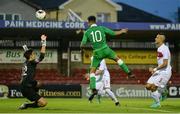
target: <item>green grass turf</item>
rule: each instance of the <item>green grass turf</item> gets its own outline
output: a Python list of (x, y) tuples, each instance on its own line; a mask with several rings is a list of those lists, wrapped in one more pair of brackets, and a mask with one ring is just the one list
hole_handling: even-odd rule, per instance
[(109, 99), (105, 98), (103, 98), (101, 103), (99, 105), (96, 99), (95, 98), (93, 103), (90, 103), (86, 100), (88, 99), (72, 99), (52, 98), (50, 99), (46, 99), (48, 100), (48, 104), (46, 107), (42, 108), (37, 108), (33, 109), (31, 108), (24, 110), (17, 110), (17, 108), (27, 99), (4, 99), (0, 100), (0, 112), (3, 113), (7, 112), (12, 113), (58, 113), (58, 112), (65, 113), (75, 113), (73, 112), (80, 113), (130, 113), (134, 112), (139, 113), (139, 112), (144, 113), (173, 113), (180, 112), (180, 99), (168, 99), (165, 101), (161, 103), (162, 107), (157, 109), (155, 109), (149, 108), (149, 106), (152, 102), (152, 100), (150, 99), (119, 99), (121, 103), (121, 105), (120, 107), (116, 107), (113, 102)]

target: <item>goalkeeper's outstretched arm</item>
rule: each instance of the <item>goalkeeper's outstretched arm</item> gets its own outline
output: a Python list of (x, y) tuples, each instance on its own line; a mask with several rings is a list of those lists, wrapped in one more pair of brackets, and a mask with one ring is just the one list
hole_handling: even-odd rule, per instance
[(44, 58), (46, 50), (46, 40), (47, 36), (45, 35), (41, 35), (41, 44), (42, 46), (40, 51), (40, 55), (38, 59), (36, 61), (37, 63), (41, 62)]

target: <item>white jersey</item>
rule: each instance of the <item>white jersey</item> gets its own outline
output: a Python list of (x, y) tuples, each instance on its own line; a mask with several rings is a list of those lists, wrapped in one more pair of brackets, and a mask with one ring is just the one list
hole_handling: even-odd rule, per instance
[(98, 70), (102, 70), (104, 72), (100, 75), (95, 76), (97, 77), (96, 80), (100, 80), (97, 78), (100, 77), (102, 79), (106, 78), (110, 78), (110, 74), (107, 68), (105, 60), (103, 59), (100, 63)]
[(157, 58), (158, 66), (162, 64), (163, 64), (163, 60), (166, 59), (168, 60), (168, 64), (167, 67), (160, 69), (155, 73), (148, 79), (147, 83), (151, 84), (155, 84), (157, 86), (162, 88), (166, 87), (166, 86), (168, 82), (171, 77), (171, 67), (170, 63), (171, 61), (171, 57), (169, 49), (165, 44), (162, 44), (157, 50), (158, 53)]
[(170, 66), (171, 60), (171, 56), (170, 51), (168, 47), (169, 46), (167, 46), (164, 44), (162, 44), (157, 50), (158, 53), (157, 58), (158, 66), (162, 64), (163, 64), (163, 60), (166, 59), (168, 60), (168, 63), (167, 67), (160, 69), (159, 71), (171, 72), (171, 64)]
[(100, 70), (104, 72), (100, 75), (96, 75), (96, 89), (98, 90), (102, 90), (104, 87), (104, 89), (107, 88), (105, 89), (110, 88), (110, 74), (107, 68), (105, 60), (103, 59), (100, 64), (98, 70)]

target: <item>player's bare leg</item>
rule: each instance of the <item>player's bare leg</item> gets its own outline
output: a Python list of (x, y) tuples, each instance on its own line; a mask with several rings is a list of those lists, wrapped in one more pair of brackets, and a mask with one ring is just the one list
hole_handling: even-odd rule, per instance
[(46, 98), (45, 100), (42, 96), (38, 101), (38, 106), (41, 107), (45, 107), (47, 104)]
[(32, 103), (27, 103), (27, 102), (22, 104), (19, 108), (21, 110), (29, 108), (33, 108), (44, 107), (47, 105), (47, 102), (42, 96), (39, 100)]
[(123, 71), (128, 74), (128, 78), (134, 78), (136, 76), (133, 74), (132, 73), (127, 66), (123, 61), (122, 59), (121, 59), (117, 56), (115, 56), (114, 61), (116, 61)]

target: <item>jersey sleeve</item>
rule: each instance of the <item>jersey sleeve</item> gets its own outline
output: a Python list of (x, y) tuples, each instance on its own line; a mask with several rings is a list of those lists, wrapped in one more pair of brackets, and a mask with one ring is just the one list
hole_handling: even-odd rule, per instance
[(104, 59), (103, 59), (100, 64), (99, 69), (99, 70), (104, 71), (106, 67), (106, 63)]
[(168, 50), (166, 47), (163, 51), (162, 49), (163, 59), (169, 59), (169, 55)]
[(114, 36), (115, 34), (116, 33), (112, 30), (108, 28), (104, 27), (102, 27), (104, 32), (107, 34)]
[(83, 38), (81, 42), (81, 46), (86, 44), (87, 42), (88, 37), (87, 36), (86, 31), (83, 36)]
[(33, 61), (32, 62), (32, 63), (37, 64), (43, 60), (45, 55), (45, 53), (40, 53), (40, 54), (39, 58), (38, 58)]

